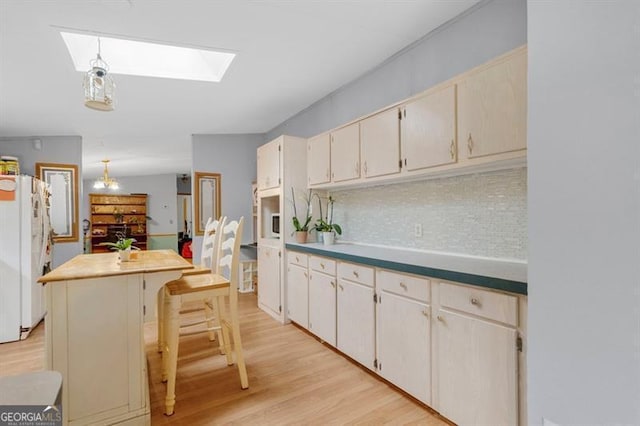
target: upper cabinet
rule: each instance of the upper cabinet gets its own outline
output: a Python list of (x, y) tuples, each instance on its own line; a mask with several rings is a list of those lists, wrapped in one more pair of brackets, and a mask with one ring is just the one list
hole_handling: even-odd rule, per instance
[(527, 61), (526, 50), (499, 61), (492, 65), (470, 74), (458, 84), (458, 133), (460, 141), (459, 153), (462, 158), (474, 158), (526, 149), (527, 80)]
[(388, 110), (374, 115), (360, 122), (361, 165), (362, 175), (366, 178), (395, 174), (400, 172), (400, 136), (398, 112), (398, 108), (393, 108)]
[(355, 123), (339, 129), (331, 133), (331, 162), (331, 177), (333, 182), (341, 182), (356, 179), (360, 177), (360, 144), (359, 123)]
[(401, 143), (404, 168), (408, 171), (418, 170), (443, 165), (455, 163), (457, 159), (455, 116), (455, 86), (452, 84), (423, 97), (406, 104), (401, 109)]
[(333, 131), (308, 139), (308, 186), (317, 188), (354, 186), (372, 183), (382, 183), (425, 176), (449, 175), (522, 166), (526, 163), (527, 47), (520, 47), (488, 63), (468, 71), (428, 90), (419, 95)]
[(280, 184), (280, 154), (281, 145), (279, 141), (274, 141), (258, 147), (257, 152), (257, 180), (258, 190), (263, 190), (273, 188), (277, 188)]
[(331, 135), (327, 133), (309, 139), (307, 142), (307, 147), (308, 151), (307, 156), (307, 163), (308, 185), (316, 185), (330, 182), (331, 178), (330, 161), (331, 146), (330, 145)]

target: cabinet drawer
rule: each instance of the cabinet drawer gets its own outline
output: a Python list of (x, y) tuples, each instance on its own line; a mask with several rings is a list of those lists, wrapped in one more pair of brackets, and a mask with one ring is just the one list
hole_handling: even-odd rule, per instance
[(430, 298), (430, 288), (431, 284), (429, 279), (420, 277), (392, 272), (384, 270), (377, 270), (376, 275), (376, 282), (380, 291), (385, 291), (424, 302), (429, 302)]
[(311, 270), (322, 272), (326, 274), (333, 275), (335, 276), (336, 270), (336, 261), (327, 258), (311, 256), (309, 259), (309, 266)]
[(306, 268), (308, 265), (308, 255), (297, 252), (292, 251), (288, 251), (288, 263), (298, 265)]
[(344, 279), (362, 284), (373, 288), (374, 282), (374, 270), (373, 268), (357, 264), (340, 262), (338, 265), (338, 277)]
[(445, 283), (440, 283), (439, 292), (441, 306), (448, 307), (465, 312), (514, 326), (517, 326), (517, 297), (505, 294), (482, 290), (477, 288)]

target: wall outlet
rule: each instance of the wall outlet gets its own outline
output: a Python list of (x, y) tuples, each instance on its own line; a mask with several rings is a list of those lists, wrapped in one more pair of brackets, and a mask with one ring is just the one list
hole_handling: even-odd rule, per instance
[(414, 224), (414, 236), (417, 237), (422, 237), (423, 233), (422, 229), (422, 225), (418, 223), (419, 224)]

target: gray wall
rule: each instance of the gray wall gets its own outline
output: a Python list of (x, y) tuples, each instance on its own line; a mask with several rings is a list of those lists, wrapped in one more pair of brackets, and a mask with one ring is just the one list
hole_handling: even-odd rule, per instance
[[(234, 219), (244, 216), (245, 224), (242, 242), (247, 243), (252, 242), (252, 182), (256, 180), (256, 148), (263, 143), (263, 135), (257, 134), (235, 134), (233, 135), (194, 135), (192, 145), (193, 171), (204, 172), (220, 173), (222, 183), (221, 204), (222, 214)], [(195, 237), (193, 244), (193, 261), (199, 259), (202, 237)]]
[(360, 78), (350, 82), (268, 132), (264, 141), (269, 141), (282, 134), (304, 137), (310, 137), (409, 97), (521, 45), (526, 44), (526, 0), (494, 0), (489, 2), (483, 2), (392, 57)]
[[(20, 163), (20, 170), (22, 174), (35, 175), (35, 162), (74, 164), (78, 166), (78, 180), (82, 175), (82, 138), (78, 136), (39, 136), (30, 138), (14, 138), (6, 137), (0, 138), (0, 155), (10, 155), (19, 157)], [(77, 242), (55, 243), (53, 250), (53, 266), (56, 267), (83, 252), (82, 231), (82, 210), (80, 210), (78, 229), (79, 238)], [(82, 182), (78, 181), (79, 189), (78, 199), (82, 201)], [(33, 142), (35, 138), (41, 141), (41, 149), (36, 149)]]
[(529, 171), (529, 332), (528, 340), (529, 425), (540, 425), (543, 417), (562, 425), (640, 424), (640, 143), (638, 137), (640, 133), (640, 3), (633, 1), (599, 2), (530, 2), (528, 11), (529, 81), (528, 161)]

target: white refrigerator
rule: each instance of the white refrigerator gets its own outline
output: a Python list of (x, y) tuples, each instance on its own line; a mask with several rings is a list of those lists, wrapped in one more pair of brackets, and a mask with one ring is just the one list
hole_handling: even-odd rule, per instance
[(0, 343), (19, 340), (27, 337), (32, 328), (36, 326), (45, 315), (44, 291), (43, 286), (36, 281), (50, 265), (51, 257), (50, 224), (48, 206), (48, 191), (45, 183), (33, 177), (21, 176), (0, 176)]

